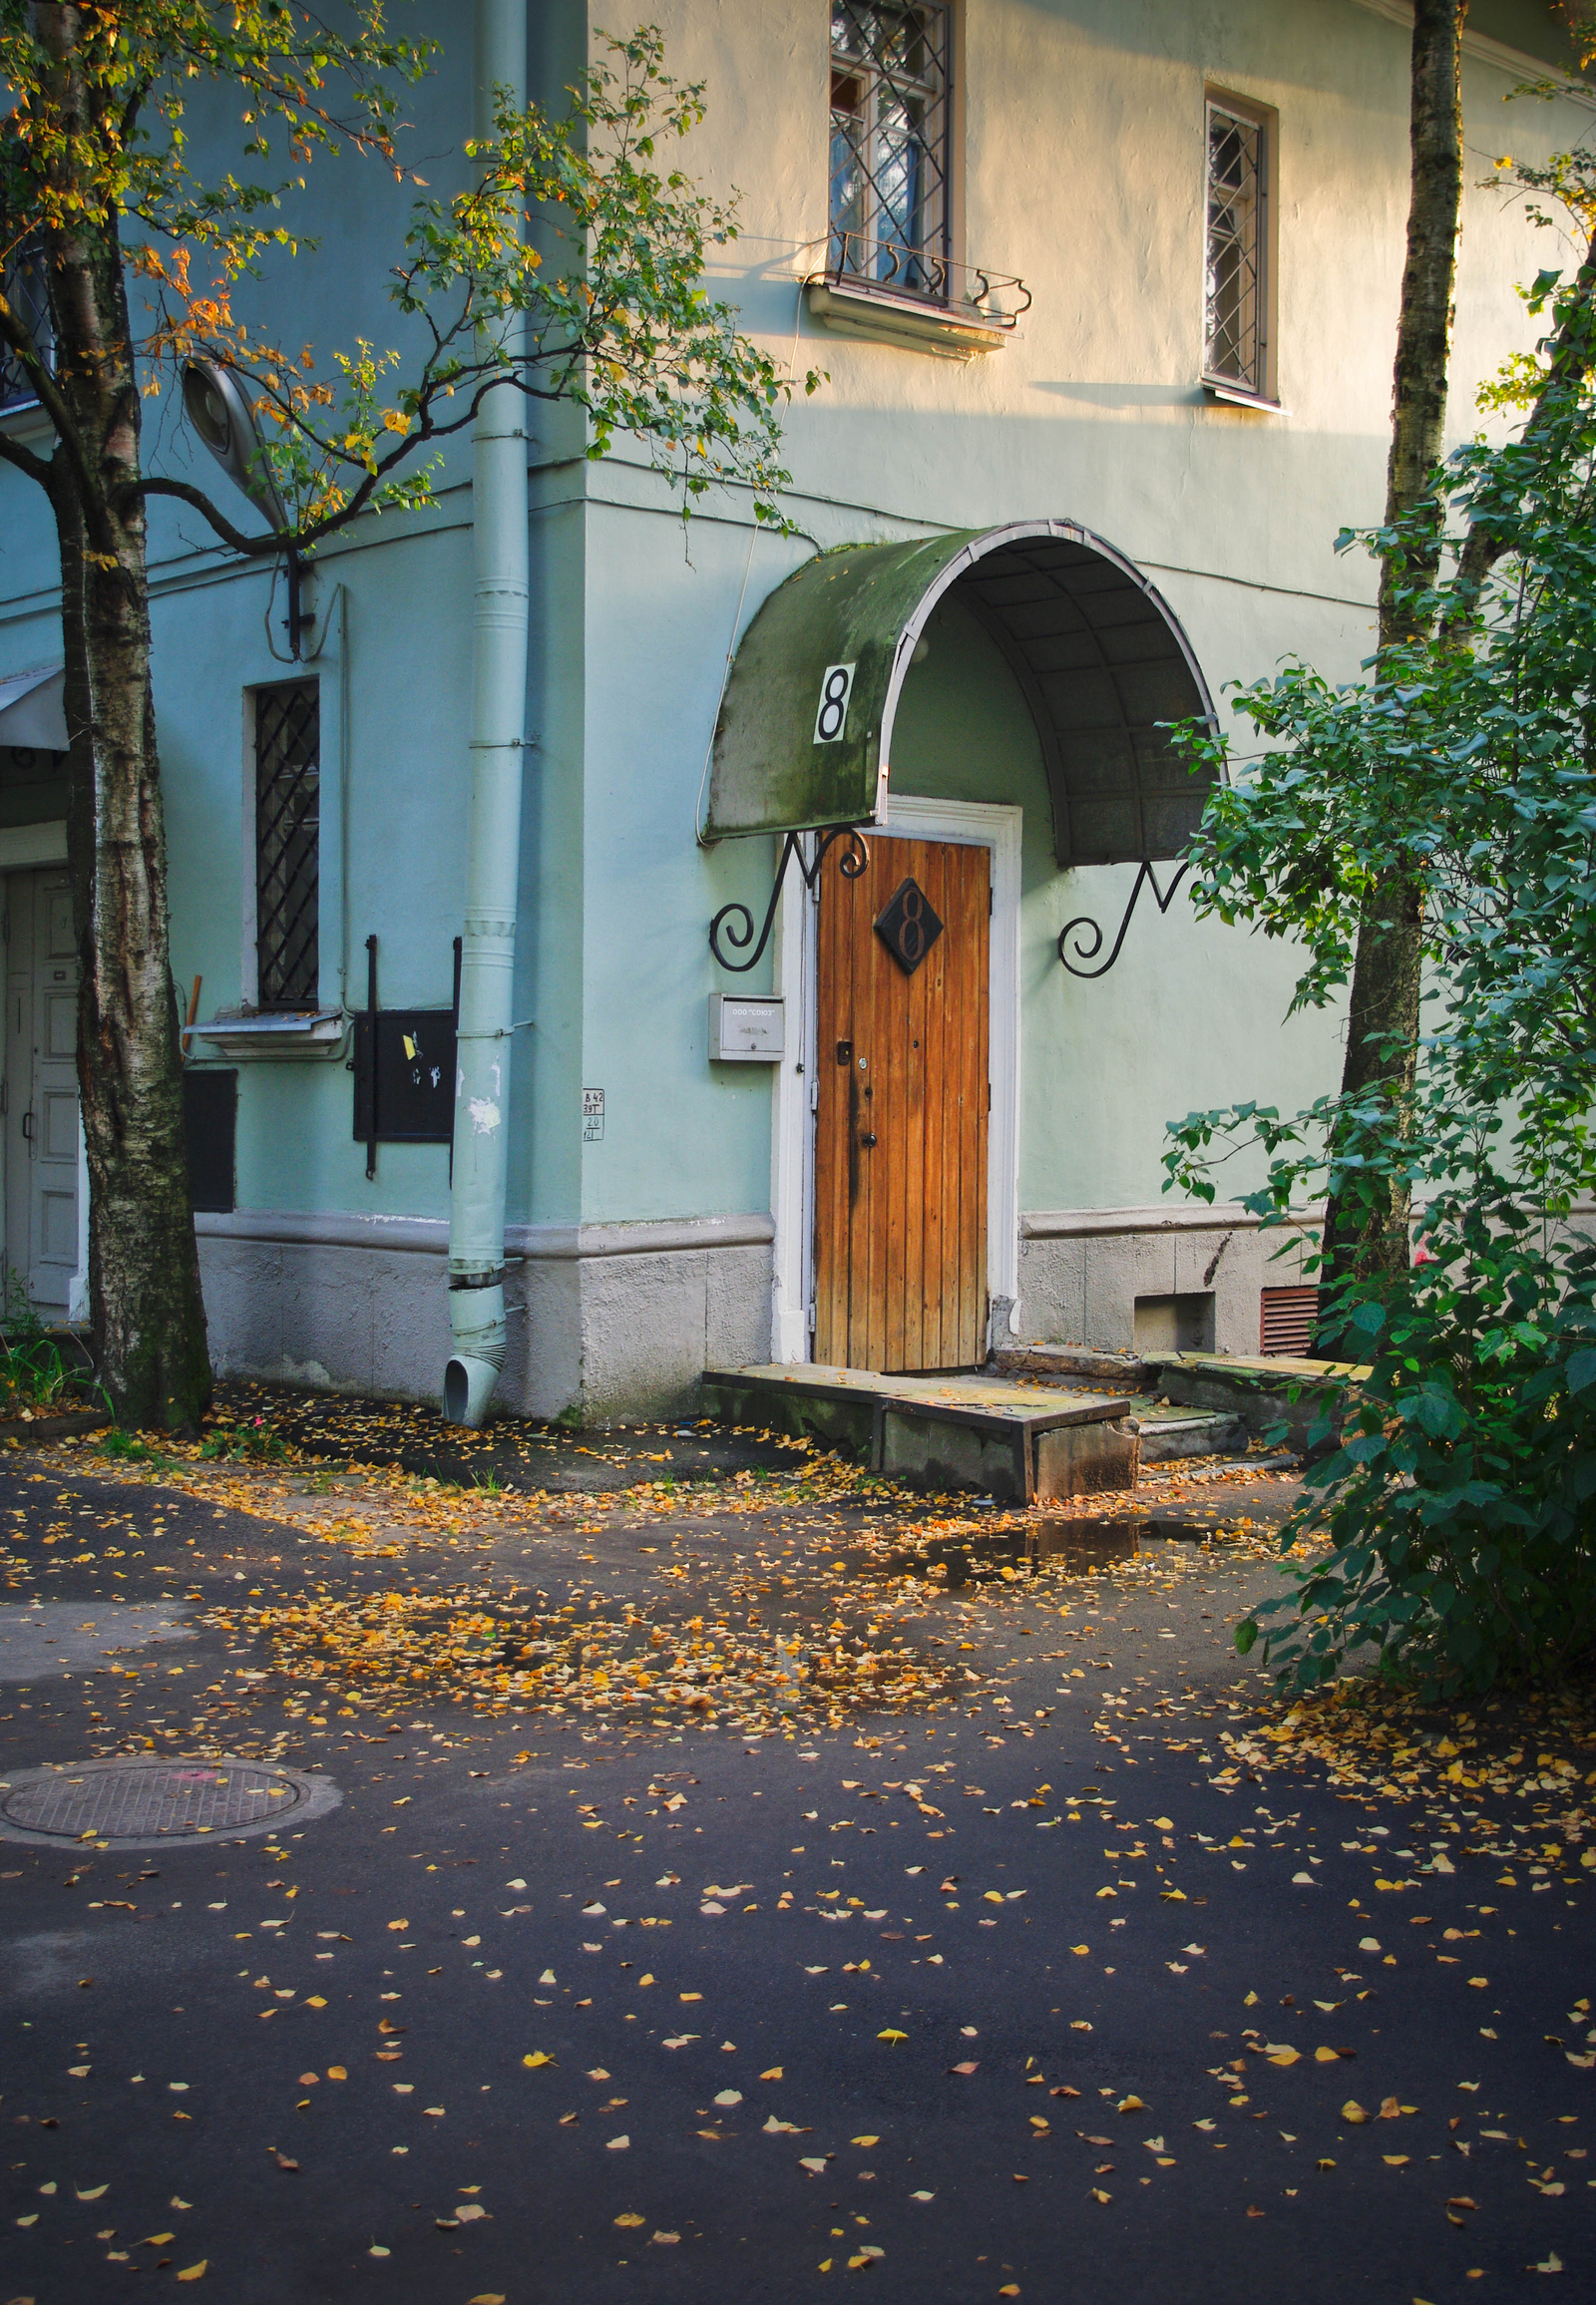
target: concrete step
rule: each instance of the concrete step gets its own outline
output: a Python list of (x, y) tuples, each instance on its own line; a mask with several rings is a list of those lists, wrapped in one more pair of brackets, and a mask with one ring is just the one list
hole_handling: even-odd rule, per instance
[(874, 1469), (910, 1487), (931, 1490), (969, 1489), (1012, 1503), (1135, 1487), (1140, 1438), (1126, 1417), (1127, 1399), (1120, 1393), (1010, 1380), (987, 1374), (893, 1375), (820, 1364), (768, 1364), (706, 1370), (702, 1382), (702, 1413), (724, 1423), (771, 1426), (842, 1446)]
[(1075, 1387), (1087, 1385), (1102, 1391), (1149, 1392), (1155, 1388), (1156, 1371), (1134, 1353), (1098, 1350), (1072, 1345), (1034, 1344), (1000, 1348), (994, 1355), (994, 1367), (999, 1375)]
[(1137, 1401), (1131, 1404), (1128, 1420), (1139, 1434), (1141, 1466), (1189, 1457), (1200, 1457), (1245, 1450), (1248, 1437), (1246, 1423), (1238, 1416), (1221, 1412), (1206, 1412), (1179, 1405)]
[(1287, 1445), (1299, 1452), (1309, 1446), (1312, 1430), (1327, 1406), (1335, 1407), (1340, 1379), (1355, 1382), (1368, 1371), (1357, 1365), (1281, 1357), (1250, 1357), (1188, 1352), (1148, 1355), (1154, 1378), (1150, 1388), (1191, 1410), (1237, 1417), (1254, 1439), (1285, 1431)]

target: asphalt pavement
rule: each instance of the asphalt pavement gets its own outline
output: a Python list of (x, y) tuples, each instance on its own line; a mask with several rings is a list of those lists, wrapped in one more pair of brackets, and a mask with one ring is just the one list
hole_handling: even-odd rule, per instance
[[(38, 1769), (124, 1753), (191, 1761), (242, 1754), (319, 1796), (264, 1829), (126, 1849), (89, 1838), (0, 1838), (5, 2192), (0, 2305), (82, 2305), (179, 2286), (224, 2305), (526, 2305), (813, 2300), (849, 2290), (929, 2305), (996, 2299), (1490, 2301), (1594, 2284), (1591, 1874), (1562, 1818), (1595, 1758), (1587, 1746), (1505, 1799), (1451, 1794), (1435, 1769), (1404, 1799), (1369, 1776), (1239, 1752), (1269, 1686), (1236, 1660), (1229, 1627), (1277, 1576), (1256, 1546), (1207, 1542), (1178, 1516), (1131, 1557), (1115, 1536), (945, 1541), (903, 1605), (902, 1643), (942, 1678), (925, 1699), (762, 1723), (478, 1710), (419, 1668), (409, 1701), (317, 1703), (236, 1615), (240, 1589), (287, 1609), (311, 1580), (371, 1597), (466, 1573), (448, 1553), (333, 1556), (315, 1532), (59, 1455), (0, 1472), (8, 1583), (0, 1616), (0, 1805)], [(615, 1514), (506, 1540), (472, 1562), (472, 1593), (529, 1570), (566, 1605), (597, 1584), (631, 1623), (666, 1576), (678, 1612), (712, 1589), (717, 1554), (747, 1536), (702, 1512), (675, 1555)], [(769, 1515), (795, 1595), (826, 1623), (843, 1575), (867, 1617), (903, 1575), (889, 1514), (815, 1517), (798, 1505)], [(1289, 1492), (1279, 1481), (1226, 1497), (1267, 1523)], [(1517, 1757), (1524, 1728), (1508, 1708), (1481, 1732)]]

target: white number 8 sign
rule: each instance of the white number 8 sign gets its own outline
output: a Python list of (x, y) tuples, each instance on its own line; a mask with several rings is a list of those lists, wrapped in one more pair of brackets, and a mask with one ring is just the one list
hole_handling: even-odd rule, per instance
[(818, 744), (839, 741), (844, 734), (855, 668), (855, 663), (828, 666), (823, 674), (814, 732), (814, 742)]

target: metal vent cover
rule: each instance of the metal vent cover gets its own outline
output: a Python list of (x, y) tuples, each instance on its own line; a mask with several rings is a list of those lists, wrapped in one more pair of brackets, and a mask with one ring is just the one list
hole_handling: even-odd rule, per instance
[(336, 1805), (341, 1795), (327, 1778), (262, 1762), (227, 1759), (180, 1759), (120, 1757), (14, 1771), (0, 1781), (0, 1837), (42, 1845), (87, 1844), (136, 1849), (274, 1831), (287, 1816), (299, 1823)]

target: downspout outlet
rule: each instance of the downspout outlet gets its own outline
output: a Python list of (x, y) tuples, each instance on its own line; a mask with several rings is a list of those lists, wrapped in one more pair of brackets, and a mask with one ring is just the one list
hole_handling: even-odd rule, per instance
[(457, 1348), (446, 1364), (443, 1390), (445, 1415), (449, 1422), (475, 1428), (484, 1423), (505, 1358), (507, 1335), (503, 1284), (451, 1292), (450, 1311)]

